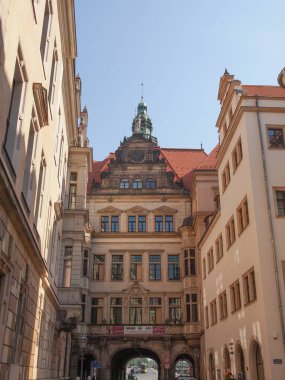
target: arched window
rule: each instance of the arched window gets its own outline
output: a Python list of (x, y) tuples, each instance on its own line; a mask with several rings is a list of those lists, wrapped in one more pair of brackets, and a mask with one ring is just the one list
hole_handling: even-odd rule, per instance
[(139, 179), (134, 179), (133, 182), (133, 188), (136, 189), (141, 189), (142, 187), (142, 181)]
[(145, 184), (147, 189), (152, 189), (156, 188), (156, 181), (150, 178), (148, 180), (147, 178)]
[(128, 189), (129, 187), (129, 181), (126, 179), (121, 179), (120, 182), (120, 188), (123, 189)]

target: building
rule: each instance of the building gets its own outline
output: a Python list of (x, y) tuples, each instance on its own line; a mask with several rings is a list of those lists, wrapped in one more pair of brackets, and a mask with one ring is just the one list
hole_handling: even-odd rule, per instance
[(276, 86), (254, 86), (244, 85), (226, 71), (220, 80), (218, 96), (221, 105), (221, 109), (217, 122), (220, 139), (216, 165), (219, 183), (220, 207), (212, 217), (209, 225), (198, 245), (201, 257), (202, 269), (202, 283), (205, 335), (205, 345), (204, 360), (209, 380), (222, 379), (225, 371), (230, 370), (237, 378), (250, 380), (283, 379), (285, 375), (284, 356), (284, 312), (285, 308), (284, 279), (284, 260), (285, 186), (284, 163), (285, 157), (284, 130), (285, 90)]
[[(88, 184), (87, 207), (89, 214), (89, 223), (94, 229), (80, 269), (80, 254), (71, 257), (72, 267), (65, 289), (66, 297), (81, 289), (82, 319), (75, 330), (72, 350), (77, 367), (72, 368), (71, 377), (81, 373), (88, 375), (92, 374), (91, 361), (99, 362), (101, 368), (97, 370), (97, 379), (125, 379), (125, 371), (128, 361), (135, 356), (151, 357), (156, 361), (159, 369), (159, 380), (174, 376), (176, 363), (184, 359), (190, 363), (192, 376), (203, 377), (203, 370), (200, 366), (200, 339), (203, 329), (200, 307), (201, 301), (201, 275), (196, 241), (205, 231), (205, 221), (216, 209), (218, 190), (217, 175), (214, 168), (216, 148), (209, 156), (201, 149), (170, 149), (160, 148), (152, 132), (152, 123), (147, 112), (147, 107), (142, 98), (137, 109), (137, 114), (132, 123), (132, 136), (124, 138), (117, 150), (99, 162), (94, 161)], [(63, 250), (66, 256), (71, 244), (69, 240)], [(197, 191), (192, 200), (189, 192)], [(73, 168), (73, 179), (78, 176)], [(82, 277), (80, 284), (79, 273)]]
[(65, 200), (66, 180), (70, 175), (67, 165), (70, 151), (74, 156), (74, 150), (91, 150), (85, 146), (81, 148), (82, 126), (78, 130), (77, 122), (80, 112), (80, 79), (74, 77), (76, 49), (74, 6), (73, 1), (51, 0), (10, 1), (2, 0), (0, 4), (0, 72), (1, 94), (0, 131), (0, 334), (0, 379), (56, 379), (68, 377), (71, 333), (81, 312), (65, 304), (61, 307), (60, 302), (66, 300), (58, 290), (61, 280), (62, 263), (59, 254), (61, 245), (63, 221), (63, 205)]

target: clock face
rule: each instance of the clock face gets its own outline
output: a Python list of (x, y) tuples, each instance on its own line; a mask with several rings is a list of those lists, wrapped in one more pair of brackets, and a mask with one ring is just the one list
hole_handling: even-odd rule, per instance
[(130, 153), (131, 160), (135, 162), (141, 162), (144, 158), (144, 151), (135, 150)]

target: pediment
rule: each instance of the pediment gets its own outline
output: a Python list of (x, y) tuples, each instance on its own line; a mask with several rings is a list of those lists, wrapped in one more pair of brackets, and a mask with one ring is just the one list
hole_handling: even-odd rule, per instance
[(111, 214), (115, 214), (117, 215), (122, 213), (123, 211), (117, 208), (111, 206), (107, 206), (109, 207), (106, 207), (102, 209), (98, 210), (98, 213), (103, 214), (107, 214), (105, 215)]
[(177, 210), (170, 208), (166, 206), (162, 206), (153, 210), (152, 211), (153, 213), (160, 214), (173, 214), (177, 212)]
[(126, 213), (131, 214), (140, 214), (144, 215), (149, 213), (151, 211), (140, 206), (136, 206), (134, 207), (133, 207), (125, 211)]
[(130, 288), (123, 289), (122, 293), (125, 294), (127, 294), (135, 296), (139, 296), (150, 292), (150, 290), (145, 288), (146, 287), (141, 286), (138, 282), (136, 282), (129, 287)]

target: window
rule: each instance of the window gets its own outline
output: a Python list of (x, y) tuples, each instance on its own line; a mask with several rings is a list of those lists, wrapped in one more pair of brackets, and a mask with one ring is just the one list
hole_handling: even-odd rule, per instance
[(189, 322), (198, 322), (198, 295), (195, 293), (190, 293), (192, 294), (187, 294), (185, 295), (186, 315), (186, 321)]
[(121, 179), (120, 182), (120, 188), (123, 189), (128, 189), (129, 187), (129, 181), (126, 179)]
[(63, 287), (70, 287), (71, 283), (71, 278), (72, 260), (72, 255), (73, 247), (71, 246), (65, 246), (64, 257), (63, 276)]
[(205, 323), (206, 329), (209, 328), (209, 310), (208, 306), (205, 306)]
[(111, 216), (111, 232), (119, 232), (119, 216), (115, 215), (113, 216)]
[(114, 280), (123, 280), (123, 255), (112, 255), (112, 266), (111, 279)]
[(142, 322), (142, 298), (131, 298), (130, 301), (130, 317), (129, 315), (130, 324), (141, 324)]
[(51, 0), (46, 0), (44, 18), (43, 23), (42, 34), (41, 38), (40, 49), (42, 60), (43, 63), (47, 61), (48, 51), (50, 39), (51, 30), (52, 16), (52, 7)]
[(156, 181), (152, 179), (147, 179), (145, 183), (145, 187), (148, 189), (152, 189), (156, 188)]
[(220, 234), (220, 235), (215, 242), (216, 258), (216, 263), (220, 261), (220, 260), (223, 256), (223, 241), (222, 234)]
[(88, 277), (88, 250), (84, 250), (83, 255), (83, 268), (82, 275), (86, 277), (87, 275)]
[(101, 232), (109, 232), (109, 216), (101, 216)]
[(168, 258), (168, 280), (180, 280), (180, 260), (179, 255), (169, 255)]
[(255, 300), (256, 298), (256, 290), (255, 277), (254, 270), (253, 268), (243, 275), (243, 285), (244, 297), (244, 301), (245, 305)]
[(207, 256), (208, 272), (209, 273), (214, 267), (214, 261), (213, 248), (212, 248), (208, 251)]
[(149, 300), (149, 323), (152, 324), (157, 324), (162, 323), (162, 315), (161, 302), (161, 298), (159, 297), (151, 297)]
[(226, 239), (227, 249), (234, 243), (236, 238), (235, 235), (235, 228), (234, 219), (233, 216), (227, 224), (225, 228), (226, 234)]
[(219, 302), (220, 318), (221, 320), (227, 317), (228, 316), (227, 307), (227, 300), (226, 291), (225, 291), (219, 295)]
[(161, 256), (159, 255), (150, 255), (149, 258), (149, 279), (152, 280), (161, 280)]
[(9, 113), (7, 121), (5, 137), (4, 143), (5, 149), (15, 174), (17, 170), (20, 156), (20, 150), (22, 139), (22, 126), (25, 106), (27, 86), (27, 81), (28, 81), (24, 62), (22, 52), (20, 46), (19, 47), (15, 65), (10, 104), (9, 109)]
[(118, 298), (112, 297), (111, 300), (111, 324), (117, 325), (122, 324), (122, 298)]
[(229, 184), (230, 180), (230, 170), (229, 163), (227, 163), (223, 172), (222, 173), (222, 188), (224, 192)]
[(115, 215), (111, 216), (101, 216), (101, 232), (110, 232), (110, 219), (111, 221), (111, 232), (119, 232), (119, 217), (118, 215)]
[(235, 172), (241, 161), (243, 157), (242, 149), (242, 145), (240, 137), (232, 153), (232, 160), (233, 172)]
[(76, 208), (77, 190), (77, 172), (71, 172), (70, 175), (69, 191), (68, 200), (68, 209), (74, 210)]
[(206, 277), (206, 260), (207, 259), (203, 258), (203, 279), (207, 278)]
[(155, 218), (155, 232), (164, 232), (162, 231), (168, 232), (172, 232), (174, 231), (173, 222), (173, 216), (171, 215), (164, 215), (166, 216), (160, 215), (156, 215)]
[(36, 115), (35, 109), (32, 110), (32, 115), (29, 134), (27, 151), (26, 155), (25, 164), (25, 169), (23, 183), (23, 193), (25, 200), (26, 204), (30, 210), (32, 203), (33, 198), (35, 183), (35, 177), (36, 157), (37, 147), (38, 135), (39, 127)]
[(146, 232), (146, 217), (145, 215), (133, 216), (135, 215), (132, 215), (128, 216), (128, 232)]
[(103, 298), (91, 298), (91, 322), (90, 320), (91, 325), (95, 325), (102, 324), (103, 316)]
[(169, 298), (169, 322), (172, 324), (179, 324), (182, 322), (181, 317), (181, 299), (179, 298)]
[(276, 198), (277, 214), (279, 216), (285, 216), (285, 190), (276, 190), (275, 193)]
[(105, 256), (103, 255), (94, 255), (93, 260), (93, 280), (97, 280), (100, 281), (104, 280), (105, 266)]
[(239, 281), (240, 280), (236, 280), (230, 287), (231, 305), (231, 309), (232, 313), (240, 309), (241, 307), (240, 287)]
[(82, 294), (81, 297), (81, 322), (84, 322), (85, 321), (85, 317), (86, 303), (86, 294)]
[(268, 128), (267, 131), (267, 133), (269, 148), (284, 148), (284, 141), (283, 128)]
[(249, 223), (249, 219), (248, 206), (247, 199), (245, 198), (237, 209), (236, 214), (237, 212), (238, 231), (239, 234), (246, 228)]
[(54, 99), (56, 83), (57, 72), (58, 60), (58, 56), (56, 43), (55, 41), (54, 47), (52, 61), (51, 71), (50, 76), (49, 91), (48, 98), (50, 106), (54, 103)]
[(38, 185), (36, 199), (35, 218), (37, 222), (38, 220), (38, 219), (42, 217), (42, 210), (44, 194), (45, 187), (46, 167), (46, 162), (44, 154), (44, 152), (43, 151), (41, 157), (40, 170), (38, 180)]
[(191, 249), (185, 249), (184, 252), (184, 275), (185, 277), (190, 276), (196, 276), (196, 252), (194, 248), (189, 248)]
[(141, 189), (142, 187), (142, 181), (138, 179), (134, 179), (132, 185), (134, 190), (135, 189)]
[(26, 306), (26, 302), (27, 294), (24, 288), (24, 287), (21, 286), (18, 302), (17, 309), (17, 311), (15, 323), (15, 331), (13, 348), (14, 346), (12, 362), (13, 361), (15, 363), (19, 363), (20, 361), (21, 356), (23, 339), (24, 335), (25, 314)]
[(210, 303), (210, 307), (211, 321), (211, 325), (213, 325), (217, 323), (217, 310), (216, 299), (215, 299)]
[(142, 279), (142, 256), (140, 255), (131, 255), (130, 266), (130, 279), (133, 280), (141, 281)]

